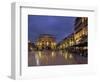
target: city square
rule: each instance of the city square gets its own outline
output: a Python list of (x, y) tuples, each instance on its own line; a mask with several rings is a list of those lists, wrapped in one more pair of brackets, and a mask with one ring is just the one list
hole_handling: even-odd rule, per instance
[[(84, 64), (88, 64), (88, 18), (86, 17), (70, 17), (52, 16), (31, 16), (31, 14), (29, 18), (28, 33), (28, 66), (42, 66), (59, 65), (71, 65)], [(59, 28), (60, 25), (63, 27)], [(36, 20), (37, 22), (34, 21)], [(42, 19), (42, 23), (41, 21)], [(60, 22), (61, 24), (59, 24)], [(57, 29), (58, 28), (60, 29)]]

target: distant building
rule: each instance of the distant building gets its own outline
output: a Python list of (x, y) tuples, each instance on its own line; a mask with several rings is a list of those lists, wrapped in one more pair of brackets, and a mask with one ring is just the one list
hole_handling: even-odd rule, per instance
[(55, 37), (51, 36), (53, 35), (47, 34), (43, 34), (41, 35), (40, 35), (36, 42), (36, 45), (37, 49), (41, 50), (46, 49), (54, 49), (52, 50), (56, 49), (56, 42)]

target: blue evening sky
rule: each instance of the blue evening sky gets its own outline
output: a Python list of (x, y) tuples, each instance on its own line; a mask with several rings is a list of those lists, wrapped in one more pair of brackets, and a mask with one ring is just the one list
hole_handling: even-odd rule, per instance
[(69, 34), (73, 32), (74, 28), (74, 22), (76, 17), (62, 16), (49, 16), (43, 15), (45, 16), (41, 15), (28, 15), (28, 40), (30, 40), (32, 42), (36, 41), (37, 38), (42, 34), (48, 34), (53, 35), (56, 39), (57, 42), (61, 41), (63, 39), (69, 35)]

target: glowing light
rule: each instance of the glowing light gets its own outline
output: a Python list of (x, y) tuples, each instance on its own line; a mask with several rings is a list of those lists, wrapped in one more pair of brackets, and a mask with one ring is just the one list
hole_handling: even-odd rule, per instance
[(54, 47), (56, 44), (57, 43), (53, 43)]
[(48, 47), (49, 43), (49, 42), (46, 43)]
[(41, 59), (42, 56), (42, 52), (40, 51), (39, 50), (38, 54)]
[(68, 54), (66, 52), (65, 57), (66, 61), (68, 58)]
[(39, 45), (41, 46), (42, 44), (40, 41)]
[(55, 56), (55, 52), (53, 50), (51, 54), (52, 54), (52, 58), (53, 57)]
[(72, 54), (70, 54), (69, 57), (71, 60), (73, 58)]
[(37, 67), (38, 66), (40, 65), (39, 57), (36, 53), (35, 58)]
[(65, 44), (63, 44), (63, 48), (65, 48)]
[(85, 49), (87, 49), (87, 47), (82, 48)]
[(62, 46), (59, 47), (62, 48)]
[(34, 48), (30, 47), (31, 50)]

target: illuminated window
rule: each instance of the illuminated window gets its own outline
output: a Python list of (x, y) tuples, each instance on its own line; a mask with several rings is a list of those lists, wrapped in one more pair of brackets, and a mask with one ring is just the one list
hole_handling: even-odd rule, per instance
[(41, 46), (42, 44), (40, 41), (39, 45)]
[(49, 43), (49, 42), (47, 41), (46, 43), (48, 47)]

